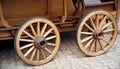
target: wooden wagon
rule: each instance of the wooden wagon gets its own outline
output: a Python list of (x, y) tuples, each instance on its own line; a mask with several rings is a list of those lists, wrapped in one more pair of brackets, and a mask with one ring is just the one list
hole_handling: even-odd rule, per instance
[[(46, 63), (52, 59), (58, 51), (60, 43), (60, 32), (65, 32), (76, 31), (76, 38), (78, 46), (82, 51), (84, 53), (89, 56), (96, 56), (104, 53), (110, 49), (116, 38), (118, 29), (117, 28), (117, 21), (119, 17), (120, 13), (120, 4), (119, 0), (100, 0), (100, 2), (95, 4), (86, 4), (85, 0), (33, 0), (0, 0), (0, 40), (5, 40), (14, 39), (15, 41), (14, 43), (15, 49), (21, 59), (27, 63), (31, 65), (38, 65)], [(95, 0), (90, 0), (93, 1)]]

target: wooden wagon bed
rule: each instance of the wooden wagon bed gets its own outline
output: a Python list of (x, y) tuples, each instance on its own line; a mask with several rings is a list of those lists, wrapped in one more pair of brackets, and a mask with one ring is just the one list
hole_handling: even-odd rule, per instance
[[(43, 0), (45, 1), (41, 0), (34, 0), (36, 1), (30, 0), (22, 0), (18, 1), (14, 0), (8, 1), (10, 0), (3, 0), (2, 3), (3, 13), (4, 19), (6, 19), (9, 23), (10, 24), (13, 26), (17, 26), (22, 24), (21, 23), (25, 22), (26, 20), (32, 17), (43, 17), (51, 19), (57, 19), (58, 21), (58, 17), (62, 16), (64, 12), (62, 11), (64, 11), (63, 2), (62, 0), (58, 1), (54, 0), (50, 0), (50, 1), (48, 0)], [(68, 11), (68, 15), (72, 15), (71, 12), (72, 14), (75, 10), (74, 7), (72, 3), (72, 1), (67, 0), (68, 3), (66, 5), (70, 7), (66, 8), (70, 11)], [(48, 4), (48, 1), (50, 2)]]

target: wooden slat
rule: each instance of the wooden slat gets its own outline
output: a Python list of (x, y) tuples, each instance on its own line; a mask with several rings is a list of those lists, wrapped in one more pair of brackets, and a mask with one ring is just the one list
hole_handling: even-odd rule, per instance
[(47, 43), (47, 45), (52, 46), (56, 46), (56, 44), (52, 43)]
[(51, 54), (52, 53), (46, 46), (44, 49)]
[(90, 35), (94, 34), (91, 32), (81, 32), (81, 34)]
[(103, 51), (105, 51), (103, 46), (100, 40), (98, 41), (100, 46)]
[(41, 32), (40, 36), (41, 34), (41, 37), (44, 33), (46, 29), (47, 25), (48, 24), (45, 24), (42, 29)]
[(95, 39), (91, 45), (90, 50), (90, 52), (92, 52), (95, 46)]
[(35, 55), (36, 51), (36, 49), (33, 50), (35, 51), (33, 51), (31, 56), (30, 59), (32, 61)]
[(101, 6), (105, 5), (114, 4), (116, 2), (112, 1), (108, 1), (110, 2), (106, 2), (94, 4), (87, 4), (86, 7), (90, 7), (97, 6)]
[(48, 30), (44, 35), (44, 37), (48, 36), (52, 31), (54, 29), (52, 28)]
[(55, 38), (57, 37), (55, 36), (49, 36), (51, 37), (47, 37), (46, 40), (56, 39)]
[(36, 38), (31, 35), (31, 34), (24, 30), (23, 32), (31, 38), (34, 39)]
[(82, 39), (81, 43), (82, 41), (82, 43), (87, 41), (93, 37), (91, 36), (87, 36), (89, 37), (85, 37), (84, 39)]
[(87, 42), (84, 48), (85, 50), (90, 46), (93, 41), (93, 39), (92, 39), (88, 42)]
[(4, 27), (11, 27), (8, 23), (4, 18), (3, 13), (3, 9), (1, 0), (0, 1), (0, 14), (1, 22)]
[(36, 33), (35, 30), (31, 24), (30, 25), (31, 30), (35, 37), (38, 35)]
[(31, 53), (34, 48), (34, 46), (30, 48), (24, 55), (25, 57), (30, 54), (30, 51)]
[(31, 43), (26, 45), (25, 45), (20, 48), (22, 50), (29, 47), (33, 46), (33, 43)]
[(95, 23), (94, 23), (92, 18), (90, 18), (90, 21), (94, 29), (96, 29)]
[(41, 50), (37, 49), (36, 56), (36, 61), (39, 61), (40, 57), (40, 51)]
[(94, 31), (89, 25), (88, 26), (86, 22), (84, 25), (89, 29), (92, 31)]

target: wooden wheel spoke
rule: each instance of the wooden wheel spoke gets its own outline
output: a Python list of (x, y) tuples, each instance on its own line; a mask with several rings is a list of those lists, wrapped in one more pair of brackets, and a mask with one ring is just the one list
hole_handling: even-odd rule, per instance
[(29, 53), (30, 55), (30, 51), (31, 53), (34, 48), (34, 46), (30, 48), (24, 55), (26, 57)]
[(105, 19), (106, 21), (107, 16), (104, 16), (104, 17), (100, 23), (99, 29), (100, 27), (101, 29), (104, 24)]
[(87, 41), (92, 38), (92, 36), (88, 36), (90, 37), (87, 37), (81, 40), (83, 41), (81, 41), (82, 43)]
[(105, 37), (114, 37), (112, 35), (104, 34)]
[(56, 44), (52, 43), (47, 43), (47, 45), (52, 46), (56, 46)]
[(37, 50), (36, 57), (36, 61), (39, 61), (40, 57), (40, 52), (38, 48)]
[(35, 51), (33, 51), (31, 56), (30, 59), (32, 61), (35, 55), (36, 51), (36, 49), (33, 50)]
[(34, 36), (37, 36), (35, 31), (32, 25), (30, 23), (30, 27), (32, 32)]
[(85, 46), (84, 49), (86, 50), (91, 44), (93, 40), (92, 38)]
[(95, 47), (95, 40), (93, 40), (93, 44), (92, 42), (90, 49), (90, 52), (92, 52), (94, 47)]
[(94, 33), (90, 32), (81, 32), (81, 34), (92, 35)]
[(54, 29), (52, 28), (48, 30), (44, 35), (44, 37), (48, 36), (52, 31)]
[(42, 55), (43, 59), (47, 58), (46, 57), (44, 52), (41, 48), (40, 51)]
[(20, 41), (29, 42), (34, 42), (34, 40), (28, 39), (20, 39)]
[(56, 38), (56, 36), (49, 36), (51, 37), (47, 37), (46, 40), (50, 40)]
[(102, 27), (102, 30), (106, 28), (112, 24), (112, 22), (110, 22), (108, 23)]
[(98, 28), (99, 24), (99, 15), (97, 13), (96, 18), (96, 28)]
[(98, 40), (96, 40), (95, 43), (95, 51), (98, 52)]
[(114, 31), (114, 29), (108, 29), (106, 30), (102, 31), (105, 33)]
[(105, 51), (103, 46), (100, 40), (98, 40), (100, 46), (103, 51)]
[(35, 37), (31, 35), (31, 34), (24, 30), (23, 32), (28, 36), (33, 39), (35, 39)]
[(88, 26), (86, 22), (84, 25), (89, 29), (92, 31), (94, 31), (89, 25)]
[(44, 49), (51, 54), (52, 53), (46, 46)]
[(33, 46), (33, 43), (31, 43), (26, 45), (25, 45), (20, 48), (22, 50), (29, 47)]
[(37, 34), (39, 37), (40, 33), (40, 22), (38, 22), (37, 25)]
[(90, 21), (94, 29), (96, 29), (96, 27), (94, 23), (92, 18), (90, 18)]
[(41, 37), (44, 33), (46, 28), (47, 28), (47, 24), (46, 23), (43, 27), (41, 33)]
[(99, 39), (103, 40), (103, 41), (108, 44), (110, 43), (106, 40), (102, 38)]

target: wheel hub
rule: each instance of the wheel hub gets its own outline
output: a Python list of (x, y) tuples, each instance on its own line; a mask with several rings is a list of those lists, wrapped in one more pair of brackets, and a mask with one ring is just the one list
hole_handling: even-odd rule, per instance
[(34, 41), (34, 44), (36, 48), (42, 48), (46, 46), (47, 42), (44, 37), (40, 36), (38, 37), (36, 37)]
[(103, 36), (103, 34), (102, 30), (97, 29), (97, 31), (96, 29), (93, 33), (93, 37), (96, 39), (98, 39)]

